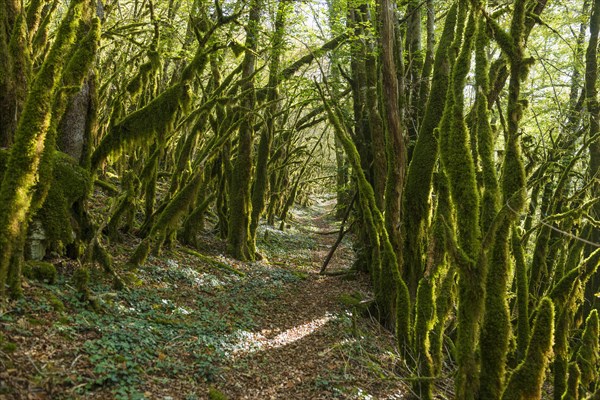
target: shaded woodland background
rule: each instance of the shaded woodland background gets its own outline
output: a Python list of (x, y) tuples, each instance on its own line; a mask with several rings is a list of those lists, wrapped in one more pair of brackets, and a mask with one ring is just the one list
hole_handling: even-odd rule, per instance
[[(200, 239), (209, 233), (226, 242), (228, 255), (245, 262), (263, 258), (257, 243), (258, 227), (265, 223), (285, 230), (293, 204), (308, 203), (313, 193), (336, 193), (338, 218), (350, 215), (357, 260), (353, 267), (369, 276), (374, 296), (369, 309), (396, 336), (398, 352), (415, 378), (410, 381), (418, 398), (434, 398), (434, 383), (451, 371), (457, 399), (539, 399), (544, 382), (555, 399), (600, 398), (598, 297), (600, 253), (600, 138), (597, 81), (600, 1), (516, 0), (510, 2), (467, 0), (291, 2), (243, 1), (27, 1), (8, 0), (0, 3), (0, 294), (5, 308), (22, 295), (23, 278), (55, 276), (54, 266), (42, 260), (57, 255), (79, 261), (71, 279), (82, 301), (95, 308), (97, 299), (90, 287), (90, 272), (100, 268), (118, 290), (126, 290), (149, 257), (180, 242), (201, 258)], [(133, 235), (137, 239), (125, 262), (113, 263), (108, 246)], [(111, 195), (95, 204), (94, 187)]]

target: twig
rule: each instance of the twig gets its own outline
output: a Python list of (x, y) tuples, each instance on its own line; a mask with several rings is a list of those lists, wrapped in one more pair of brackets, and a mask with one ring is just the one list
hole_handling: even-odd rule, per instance
[(82, 355), (80, 353), (73, 361), (71, 364), (70, 368), (72, 371), (75, 365)]
[[(557, 232), (566, 236), (594, 247), (600, 248), (600, 243), (596, 243), (580, 237), (575, 235), (571, 233), (560, 229), (548, 223), (541, 219), (539, 222), (543, 225)], [(508, 203), (507, 201), (506, 205), (510, 210), (516, 214), (520, 214), (517, 211), (512, 208)]]
[(30, 356), (28, 354), (27, 356), (28, 360), (33, 366), (38, 373), (39, 375), (40, 373), (41, 376), (42, 372), (34, 362)]

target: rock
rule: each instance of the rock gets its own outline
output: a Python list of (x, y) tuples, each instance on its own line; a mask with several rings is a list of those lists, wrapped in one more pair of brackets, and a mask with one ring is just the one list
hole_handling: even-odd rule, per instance
[(43, 259), (46, 253), (46, 233), (42, 225), (41, 221), (37, 220), (33, 220), (29, 227), (29, 233), (26, 245), (25, 258), (29, 260), (34, 260), (39, 261)]

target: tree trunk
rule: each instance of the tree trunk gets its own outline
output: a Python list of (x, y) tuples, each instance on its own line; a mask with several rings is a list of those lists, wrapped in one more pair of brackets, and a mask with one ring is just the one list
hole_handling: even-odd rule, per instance
[(256, 98), (253, 77), (255, 71), (261, 8), (262, 6), (261, 0), (253, 0), (250, 5), (249, 19), (246, 29), (246, 40), (245, 44), (246, 50), (243, 63), (242, 77), (245, 81), (242, 87), (243, 96), (241, 100), (244, 115), (238, 133), (238, 142), (237, 155), (232, 174), (230, 186), (228, 233), (228, 248), (231, 255), (240, 260), (252, 260), (255, 256), (249, 244), (250, 236), (251, 201), (250, 197), (252, 164), (252, 151), (254, 116), (254, 109)]

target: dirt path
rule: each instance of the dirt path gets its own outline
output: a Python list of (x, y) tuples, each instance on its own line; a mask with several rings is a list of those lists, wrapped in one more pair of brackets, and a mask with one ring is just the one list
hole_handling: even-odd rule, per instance
[[(225, 394), (235, 399), (327, 399), (331, 398), (388, 399), (401, 398), (405, 390), (384, 370), (393, 364), (393, 353), (385, 354), (380, 351), (390, 347), (390, 336), (380, 331), (379, 343), (370, 333), (359, 331), (378, 329), (375, 323), (367, 324), (366, 320), (353, 316), (342, 300), (350, 295), (370, 296), (366, 277), (357, 275), (325, 276), (318, 273), (324, 259), (337, 238), (336, 234), (323, 235), (315, 232), (332, 232), (340, 227), (331, 219), (333, 201), (320, 200), (308, 210), (296, 212), (292, 219), (290, 236), (298, 234), (305, 238), (291, 244), (298, 247), (285, 250), (305, 256), (292, 260), (286, 259), (285, 254), (270, 260), (291, 270), (306, 272), (306, 279), (290, 288), (288, 292), (267, 304), (260, 312), (262, 316), (259, 333), (252, 338), (260, 343), (257, 349), (236, 354), (220, 387)], [(353, 252), (344, 241), (337, 250), (328, 267), (328, 271), (338, 271), (351, 268)], [(353, 318), (358, 318), (357, 334), (353, 334)], [(309, 251), (303, 253), (305, 246), (309, 246)]]

